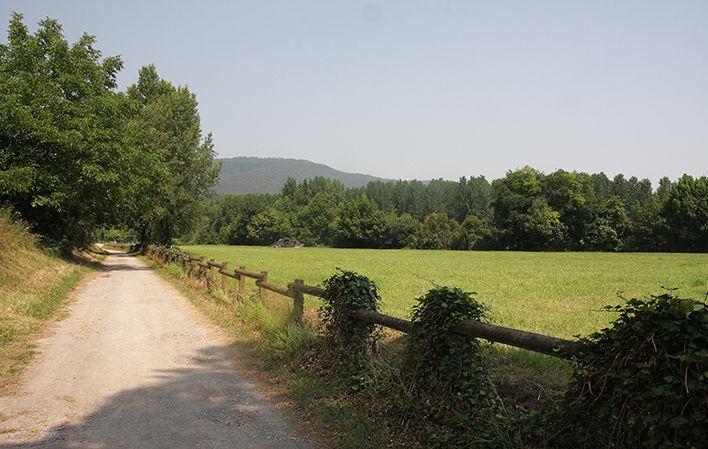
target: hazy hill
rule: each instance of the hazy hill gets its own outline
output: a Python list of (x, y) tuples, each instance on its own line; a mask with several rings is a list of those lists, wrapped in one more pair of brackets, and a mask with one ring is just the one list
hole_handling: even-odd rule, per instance
[(338, 180), (348, 187), (360, 187), (371, 181), (382, 179), (370, 175), (344, 172), (332, 168), (326, 165), (299, 159), (244, 157), (218, 159), (222, 164), (220, 178), (215, 190), (217, 194), (242, 193), (278, 193), (289, 176), (299, 181), (319, 176)]

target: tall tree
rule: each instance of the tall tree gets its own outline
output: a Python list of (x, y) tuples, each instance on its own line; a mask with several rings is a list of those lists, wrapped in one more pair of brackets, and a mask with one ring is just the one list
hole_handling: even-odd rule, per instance
[(8, 43), (0, 46), (0, 203), (9, 203), (33, 226), (34, 230), (65, 249), (87, 243), (94, 227), (112, 221), (120, 201), (122, 164), (122, 127), (129, 110), (124, 96), (116, 92), (116, 75), (123, 65), (119, 57), (102, 58), (95, 46), (95, 38), (84, 33), (75, 44), (69, 44), (63, 35), (61, 25), (53, 19), (42, 20), (34, 35), (29, 32), (20, 14), (13, 14), (8, 26)]
[(666, 226), (664, 231), (672, 251), (708, 252), (708, 177), (694, 178), (688, 175), (683, 175), (667, 194), (666, 201), (660, 213)]
[(366, 195), (362, 195), (349, 199), (340, 205), (332, 225), (332, 230), (335, 246), (346, 247), (375, 248), (380, 246), (385, 234), (385, 215), (380, 209), (375, 202), (371, 201)]
[(518, 170), (507, 172), (505, 177), (494, 181), (492, 185), (494, 193), (493, 205), (494, 209), (494, 222), (498, 229), (500, 241), (504, 248), (515, 249), (555, 249), (562, 248), (565, 239), (567, 227), (561, 222), (559, 213), (551, 208), (543, 194), (541, 179), (541, 174), (536, 170), (528, 166)]
[(128, 208), (128, 224), (137, 228), (141, 242), (170, 243), (175, 236), (188, 232), (197, 220), (201, 201), (209, 197), (219, 172), (219, 167), (214, 162), (214, 154), (211, 133), (202, 138), (196, 96), (186, 87), (175, 87), (160, 77), (153, 65), (141, 68), (138, 82), (128, 89), (128, 97), (140, 106), (131, 124), (131, 142), (152, 165), (134, 166), (132, 174), (144, 195), (134, 191), (132, 207)]
[(455, 220), (448, 217), (446, 213), (440, 213), (434, 212), (426, 216), (415, 237), (415, 247), (422, 249), (450, 249), (454, 247), (459, 230), (459, 224)]

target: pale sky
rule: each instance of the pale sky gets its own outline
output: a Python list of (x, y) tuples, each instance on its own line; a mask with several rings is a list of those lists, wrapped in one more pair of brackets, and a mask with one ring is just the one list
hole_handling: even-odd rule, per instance
[(154, 63), (163, 77), (177, 84), (187, 84), (198, 96), (204, 131), (212, 131), (219, 156), (301, 157), (346, 171), (362, 172), (389, 178), (449, 178), (482, 174), (492, 179), (526, 163), (547, 172), (559, 168), (632, 175), (657, 180), (660, 176), (708, 175), (708, 0), (574, 1), (280, 1), (0, 1), (0, 30), (4, 43), (10, 11), (22, 12), (33, 30), (40, 17), (58, 18), (71, 42), (85, 31), (98, 37), (97, 47), (106, 55), (122, 55), (126, 67), (119, 77), (121, 88), (135, 81), (140, 66)]

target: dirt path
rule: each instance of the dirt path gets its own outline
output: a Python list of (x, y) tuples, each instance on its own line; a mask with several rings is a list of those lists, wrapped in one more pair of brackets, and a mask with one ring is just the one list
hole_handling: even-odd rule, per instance
[(40, 353), (25, 374), (23, 385), (17, 395), (0, 397), (0, 447), (107, 448), (302, 448), (308, 447), (249, 381), (235, 371), (225, 345), (203, 324), (198, 323), (182, 297), (136, 258), (123, 255), (110, 255), (105, 262), (106, 270), (83, 286), (68, 318), (58, 323), (49, 336), (39, 343)]

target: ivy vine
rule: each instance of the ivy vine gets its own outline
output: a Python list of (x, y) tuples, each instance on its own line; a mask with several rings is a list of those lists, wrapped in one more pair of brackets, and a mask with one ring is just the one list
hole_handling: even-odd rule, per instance
[(340, 269), (332, 276), (324, 281), (325, 293), (323, 304), (319, 310), (319, 316), (323, 326), (325, 343), (334, 359), (339, 361), (339, 365), (349, 371), (358, 372), (368, 366), (370, 354), (380, 336), (379, 328), (372, 324), (351, 319), (351, 311), (362, 309), (377, 311), (381, 300), (376, 284), (368, 278), (355, 272)]
[(609, 306), (604, 309), (620, 314), (611, 326), (580, 340), (576, 369), (567, 393), (549, 413), (545, 424), (547, 444), (557, 447), (590, 448), (655, 448), (670, 449), (703, 447), (708, 438), (708, 323), (708, 310), (705, 302), (681, 298), (668, 293), (646, 299), (632, 299), (622, 306)]
[(421, 438), (428, 447), (463, 447), (490, 448), (511, 447), (511, 442), (508, 433), (508, 416), (490, 375), (490, 369), (481, 352), (482, 344), (479, 340), (450, 333), (453, 326), (461, 320), (473, 320), (488, 321), (488, 308), (476, 301), (471, 294), (457, 288), (435, 287), (422, 297), (412, 311), (413, 330), (405, 353), (404, 370), (407, 375), (409, 398), (402, 412), (421, 424)]

